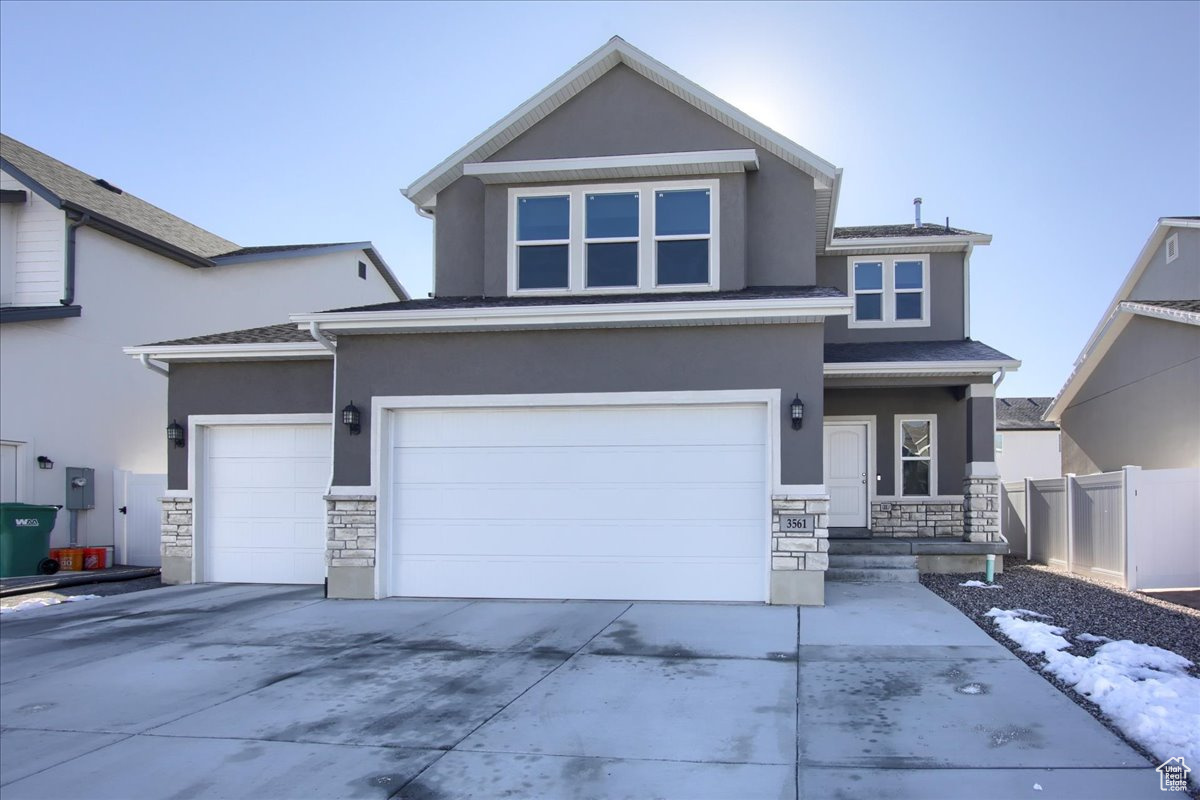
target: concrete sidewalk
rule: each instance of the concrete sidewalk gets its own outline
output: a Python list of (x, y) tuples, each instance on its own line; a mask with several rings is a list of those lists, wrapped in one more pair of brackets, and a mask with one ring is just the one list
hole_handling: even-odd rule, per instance
[(1129, 798), (1161, 796), (1154, 768), (963, 616), (919, 585), (831, 584), (826, 608), (622, 602), (327, 601), (309, 587), (217, 586), (177, 587), (8, 615), (0, 623), (0, 795), (15, 798), (580, 797), (768, 798), (827, 797)]

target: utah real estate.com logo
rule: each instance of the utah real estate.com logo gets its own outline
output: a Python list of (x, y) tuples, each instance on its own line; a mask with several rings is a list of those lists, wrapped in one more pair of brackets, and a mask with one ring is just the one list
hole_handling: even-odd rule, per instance
[(1155, 769), (1160, 775), (1160, 790), (1165, 791), (1188, 791), (1188, 774), (1191, 770), (1186, 764), (1183, 757), (1176, 757), (1167, 760)]

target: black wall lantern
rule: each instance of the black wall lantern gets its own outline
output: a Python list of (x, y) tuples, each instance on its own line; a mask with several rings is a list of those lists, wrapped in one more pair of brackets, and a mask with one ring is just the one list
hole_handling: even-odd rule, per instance
[(52, 469), (55, 463), (49, 458), (45, 456), (37, 456), (37, 462), (39, 469), (48, 470)]
[(801, 430), (804, 408), (803, 402), (799, 399), (798, 393), (790, 405), (791, 421), (793, 430)]
[(342, 422), (349, 430), (350, 434), (355, 435), (359, 434), (361, 430), (361, 414), (358, 408), (352, 402), (342, 410), (341, 415)]
[(175, 447), (180, 448), (185, 447), (185, 433), (183, 427), (179, 425), (177, 421), (173, 420), (171, 424), (166, 427), (168, 441), (174, 443)]

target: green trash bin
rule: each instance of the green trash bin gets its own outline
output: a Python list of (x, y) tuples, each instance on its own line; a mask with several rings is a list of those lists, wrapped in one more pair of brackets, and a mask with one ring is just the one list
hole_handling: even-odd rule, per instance
[(52, 574), (58, 571), (59, 565), (57, 561), (49, 557), (49, 540), (56, 521), (58, 506), (17, 503), (0, 503), (0, 578), (41, 574)]

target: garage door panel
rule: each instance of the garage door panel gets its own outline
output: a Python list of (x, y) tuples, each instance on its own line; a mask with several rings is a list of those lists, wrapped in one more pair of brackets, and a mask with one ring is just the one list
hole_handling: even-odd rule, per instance
[(435, 446), (440, 447), (525, 447), (558, 446), (569, 439), (575, 446), (632, 444), (650, 446), (681, 444), (696, 446), (731, 444), (762, 444), (765, 439), (760, 408), (755, 406), (697, 406), (643, 407), (606, 407), (417, 410), (402, 412), (395, 427), (396, 443), (403, 447)]
[(744, 535), (746, 524), (698, 526), (680, 522), (673, 524), (625, 522), (611, 523), (553, 521), (536, 523), (509, 523), (482, 528), (477, 525), (436, 522), (406, 525), (402, 551), (394, 554), (393, 558), (426, 557), (469, 557), (474, 556), (526, 558), (544, 557), (596, 557), (615, 558), (633, 553), (639, 557), (668, 559), (690, 552), (703, 553), (712, 558), (760, 558), (761, 544)]
[[(395, 487), (393, 495), (406, 520), (467, 519), (483, 522), (507, 520), (527, 521), (546, 520), (614, 520), (649, 519), (668, 521), (679, 519), (706, 520), (746, 520), (761, 519), (747, 512), (763, 502), (761, 486), (684, 486), (669, 484), (633, 487), (623, 486), (548, 486), (525, 484), (482, 487), (437, 486)], [(666, 493), (674, 497), (672, 502), (663, 502)]]
[(329, 472), (330, 426), (324, 425), (211, 426), (205, 436), (204, 503), (200, 518), (204, 529), (204, 579), (212, 581), (287, 583), (321, 583), (325, 576), (325, 505), (323, 497)]
[[(760, 558), (737, 561), (713, 560), (646, 559), (642, 560), (564, 559), (439, 558), (435, 559), (414, 558), (400, 565), (395, 575), (408, 597), (496, 597), (502, 591), (509, 597), (537, 599), (615, 599), (718, 601), (747, 600), (741, 587), (761, 583), (763, 566)], [(674, 575), (671, 581), (663, 581), (664, 571)]]
[(765, 467), (762, 447), (753, 445), (635, 447), (627, 446), (586, 446), (566, 448), (535, 447), (437, 448), (397, 448), (393, 457), (393, 474), (400, 483), (458, 484), (535, 483), (551, 484), (596, 482), (636, 484), (657, 483), (665, 480), (675, 483), (699, 483), (711, 481), (714, 474), (734, 474), (747, 483), (761, 485)]
[(390, 560), (391, 592), (411, 596), (556, 597), (764, 600), (768, 532), (765, 405), (671, 406), (402, 410), (392, 416)]

